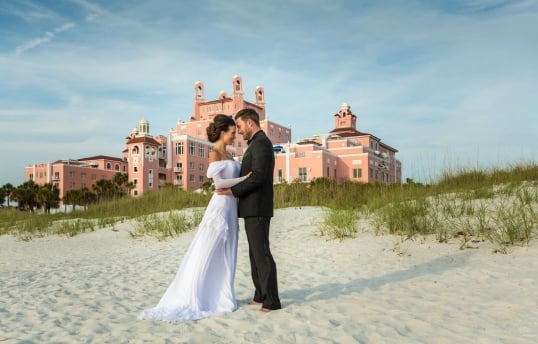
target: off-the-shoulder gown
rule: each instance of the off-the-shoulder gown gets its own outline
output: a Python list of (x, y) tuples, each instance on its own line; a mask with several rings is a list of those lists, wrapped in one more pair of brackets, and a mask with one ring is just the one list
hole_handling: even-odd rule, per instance
[[(194, 320), (204, 318), (216, 313), (231, 312), (237, 308), (234, 285), (237, 256), (238, 234), (239, 227), (238, 223), (237, 202), (235, 196), (219, 195), (215, 193), (210, 200), (196, 233), (182, 261), (174, 279), (157, 305), (153, 308), (142, 311), (139, 315), (138, 319), (149, 319), (169, 321)], [(246, 177), (239, 177), (240, 164), (232, 160), (223, 160), (210, 163), (207, 172), (208, 178), (212, 178), (217, 188), (225, 188), (230, 187), (242, 181)]]

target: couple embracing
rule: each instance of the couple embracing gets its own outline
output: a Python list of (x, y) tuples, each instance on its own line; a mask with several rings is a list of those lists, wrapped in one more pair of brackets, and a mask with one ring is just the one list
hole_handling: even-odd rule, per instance
[[(274, 159), (272, 144), (260, 127), (258, 112), (251, 109), (242, 109), (235, 116), (235, 120), (225, 115), (217, 115), (207, 129), (208, 139), (215, 144), (210, 156), (207, 176), (213, 179), (217, 190), (210, 200), (196, 234), (183, 259), (175, 277), (156, 307), (142, 311), (138, 318), (172, 321), (193, 320), (204, 318), (216, 313), (233, 312), (237, 307), (234, 284), (237, 258), (238, 234), (239, 228), (238, 217), (243, 217), (249, 248), (249, 253), (254, 291), (253, 300), (248, 304), (259, 306), (261, 312), (268, 312), (281, 308), (278, 292), (276, 266), (269, 247), (269, 233), (270, 221), (273, 214), (273, 181)], [(247, 140), (248, 147), (243, 156), (242, 163), (236, 162), (226, 150), (226, 146), (233, 144), (237, 132)]]

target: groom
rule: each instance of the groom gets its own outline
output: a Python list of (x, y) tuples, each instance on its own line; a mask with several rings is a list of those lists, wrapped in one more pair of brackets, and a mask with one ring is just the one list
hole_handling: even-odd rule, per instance
[(243, 216), (248, 243), (252, 278), (255, 288), (254, 296), (251, 305), (261, 305), (261, 311), (268, 312), (282, 308), (278, 293), (276, 264), (270, 251), (269, 242), (269, 233), (270, 221), (273, 214), (273, 181), (274, 159), (272, 143), (261, 129), (258, 114), (254, 109), (242, 109), (235, 116), (237, 130), (247, 141), (248, 147), (243, 156), (240, 175), (243, 176), (252, 171), (251, 177), (229, 189), (216, 190), (218, 194), (233, 195), (239, 199), (238, 213), (239, 217)]

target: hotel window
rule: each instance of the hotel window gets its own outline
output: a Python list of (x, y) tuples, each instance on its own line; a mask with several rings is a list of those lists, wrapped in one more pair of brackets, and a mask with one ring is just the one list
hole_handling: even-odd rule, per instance
[(114, 169), (115, 171), (119, 171), (120, 169), (119, 164), (115, 164)]
[(200, 164), (199, 167), (199, 169), (202, 173), (204, 170), (204, 164)]
[(201, 144), (199, 146), (199, 155), (200, 157), (204, 157), (205, 151), (205, 145)]
[(137, 179), (134, 179), (133, 182), (134, 185), (136, 186), (138, 182)]
[(81, 173), (81, 179), (84, 180), (86, 179), (86, 173)]
[(191, 142), (190, 144), (189, 142), (189, 153), (191, 156), (195, 156), (195, 143)]
[(75, 172), (74, 171), (70, 171), (69, 174), (70, 178), (75, 178)]
[(278, 171), (278, 182), (281, 183), (282, 181), (282, 171), (280, 168)]
[(189, 162), (189, 169), (191, 170), (195, 170), (195, 163), (193, 162)]
[(362, 169), (360, 168), (357, 168), (353, 169), (353, 178), (356, 179), (361, 178), (362, 176)]
[(184, 143), (182, 142), (176, 142), (175, 146), (176, 154), (177, 155), (183, 155), (184, 153)]
[(200, 184), (203, 184), (204, 182), (204, 177), (203, 176), (199, 176), (199, 180)]
[(299, 179), (302, 181), (307, 181), (307, 172), (306, 167), (300, 167), (299, 170)]
[(195, 179), (195, 177), (192, 173), (189, 177), (189, 181), (190, 183), (194, 183)]
[(106, 169), (109, 170), (111, 169), (111, 164), (109, 163), (106, 164)]
[(327, 167), (326, 172), (327, 177), (330, 177), (330, 167)]
[(136, 173), (138, 172), (138, 167), (137, 166), (133, 166), (133, 172)]
[(97, 179), (96, 174), (92, 174), (91, 176), (91, 180), (94, 181)]

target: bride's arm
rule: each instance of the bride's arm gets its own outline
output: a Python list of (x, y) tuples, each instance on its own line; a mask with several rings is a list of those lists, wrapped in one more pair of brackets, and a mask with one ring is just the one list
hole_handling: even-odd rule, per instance
[(216, 188), (218, 189), (227, 188), (231, 187), (245, 180), (250, 175), (248, 175), (241, 177), (236, 178), (224, 179), (220, 176), (222, 171), (221, 171), (217, 173), (212, 177)]

